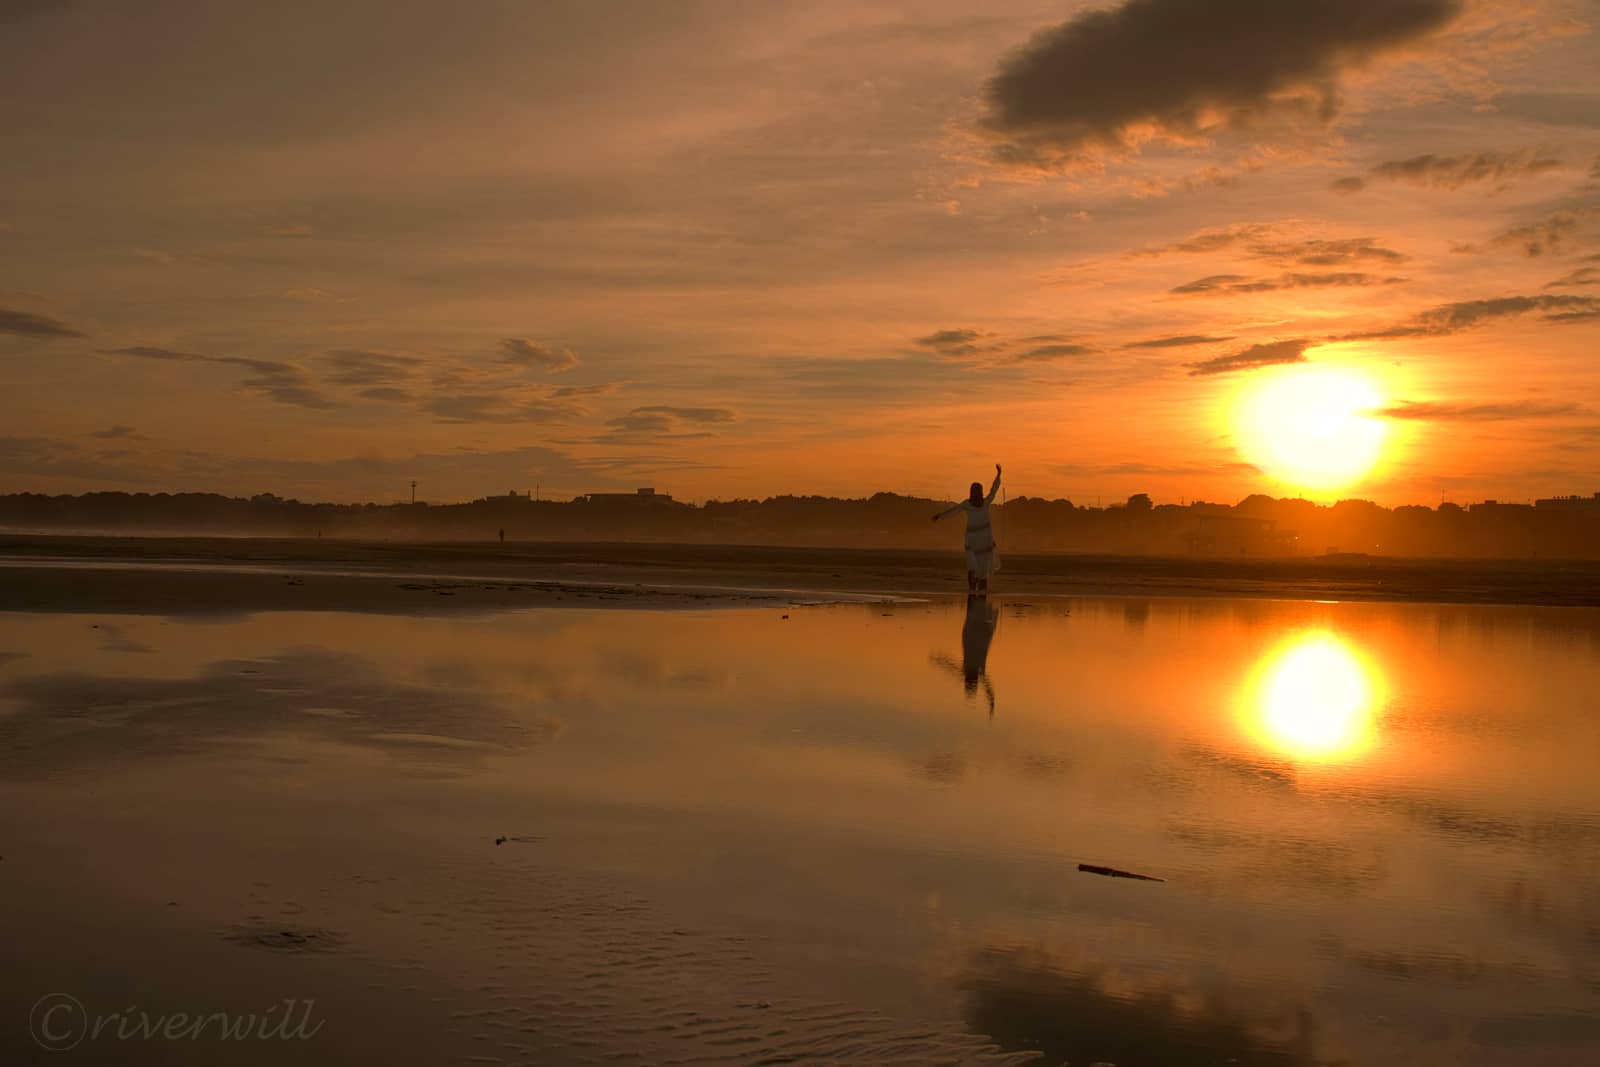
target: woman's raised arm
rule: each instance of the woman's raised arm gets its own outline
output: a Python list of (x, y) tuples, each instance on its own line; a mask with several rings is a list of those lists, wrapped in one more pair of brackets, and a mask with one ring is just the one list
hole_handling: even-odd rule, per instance
[(985, 505), (991, 504), (998, 493), (1001, 482), (1001, 466), (996, 463), (996, 475), (985, 501)]

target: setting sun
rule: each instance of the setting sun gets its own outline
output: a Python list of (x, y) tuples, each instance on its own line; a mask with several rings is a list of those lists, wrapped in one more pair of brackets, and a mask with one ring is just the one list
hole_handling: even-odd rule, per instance
[(1341, 639), (1328, 632), (1316, 631), (1297, 635), (1265, 658), (1251, 685), (1246, 714), (1248, 728), (1258, 741), (1296, 759), (1321, 762), (1353, 757), (1371, 746), (1374, 734), (1373, 716), (1382, 696), (1382, 679), (1374, 666)]
[(1299, 490), (1315, 493), (1340, 489), (1365, 477), (1381, 459), (1388, 434), (1387, 424), (1372, 413), (1385, 402), (1374, 382), (1358, 371), (1320, 366), (1294, 365), (1260, 375), (1241, 390), (1236, 399), (1231, 421), (1243, 456), (1264, 473)]

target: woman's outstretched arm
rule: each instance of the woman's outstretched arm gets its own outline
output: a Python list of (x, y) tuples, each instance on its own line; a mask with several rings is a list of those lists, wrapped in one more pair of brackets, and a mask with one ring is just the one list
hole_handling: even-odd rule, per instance
[(996, 475), (985, 501), (985, 505), (991, 504), (998, 493), (1001, 482), (1001, 468), (999, 464), (996, 464)]
[(933, 521), (936, 521), (965, 509), (967, 505), (966, 500), (955, 504), (949, 508), (935, 514), (931, 517)]

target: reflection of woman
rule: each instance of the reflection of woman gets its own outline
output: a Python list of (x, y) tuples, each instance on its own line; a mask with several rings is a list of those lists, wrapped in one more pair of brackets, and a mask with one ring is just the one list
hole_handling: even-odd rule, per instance
[(981, 483), (975, 482), (970, 486), (969, 498), (933, 516), (935, 521), (964, 510), (967, 518), (965, 548), (969, 591), (987, 592), (990, 577), (1000, 566), (992, 529), (991, 506), (1000, 486), (1002, 468), (996, 463), (996, 477), (986, 497), (983, 493)]
[(975, 696), (981, 683), (986, 695), (990, 718), (994, 716), (995, 704), (994, 690), (986, 672), (986, 661), (998, 621), (998, 609), (990, 605), (985, 596), (973, 595), (967, 598), (966, 612), (962, 632), (962, 660), (958, 667), (949, 657), (935, 657), (936, 662), (961, 675), (968, 698)]

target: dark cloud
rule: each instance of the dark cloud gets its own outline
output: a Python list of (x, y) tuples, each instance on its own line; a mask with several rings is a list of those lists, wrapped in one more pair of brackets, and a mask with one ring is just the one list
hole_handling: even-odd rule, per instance
[(371, 386), (392, 385), (406, 381), (424, 361), (418, 358), (363, 350), (344, 349), (328, 351), (322, 361), (331, 369), (324, 376), (326, 381), (337, 384)]
[(411, 394), (403, 389), (385, 386), (380, 386), (361, 390), (358, 395), (364, 398), (388, 402), (408, 402), (411, 398)]
[(1600, 318), (1600, 298), (1561, 294), (1563, 295), (1513, 296), (1451, 303), (1437, 306), (1419, 313), (1410, 320), (1388, 328), (1345, 335), (1334, 340), (1371, 340), (1426, 336), (1443, 336), (1463, 331), (1493, 320), (1542, 311), (1544, 320), (1555, 322), (1576, 322)]
[(1357, 192), (1370, 180), (1398, 181), (1452, 190), (1474, 183), (1489, 181), (1504, 183), (1520, 177), (1534, 176), (1566, 167), (1565, 160), (1538, 156), (1533, 150), (1526, 149), (1513, 152), (1488, 151), (1454, 156), (1421, 155), (1402, 160), (1384, 162), (1370, 169), (1370, 179), (1346, 178), (1333, 182), (1333, 189), (1342, 192)]
[(1313, 342), (1306, 339), (1292, 339), (1255, 345), (1238, 352), (1203, 361), (1186, 364), (1190, 376), (1211, 376), (1250, 370), (1267, 366), (1306, 362), (1305, 351)]
[(1379, 286), (1404, 282), (1405, 278), (1376, 276), (1360, 272), (1332, 272), (1315, 274), (1299, 273), (1286, 273), (1274, 278), (1254, 278), (1231, 274), (1209, 276), (1174, 288), (1169, 292), (1179, 295), (1221, 295), (1244, 294), (1306, 288)]
[(198, 362), (243, 367), (251, 373), (239, 383), (241, 388), (258, 393), (280, 403), (317, 409), (335, 408), (342, 405), (320, 393), (313, 376), (303, 368), (289, 363), (228, 356), (212, 356), (149, 346), (132, 346), (102, 351), (108, 354), (175, 362)]
[(86, 336), (58, 319), (14, 309), (0, 308), (0, 332), (35, 338), (80, 338)]
[(1185, 335), (1174, 336), (1131, 342), (1122, 347), (1127, 348), (1160, 349), (1164, 348), (1185, 347), (1226, 342), (1235, 339), (1229, 336)]
[(1404, 402), (1378, 410), (1374, 414), (1397, 420), (1460, 421), (1495, 421), (1562, 417), (1588, 414), (1583, 407), (1572, 403), (1553, 404), (1529, 401), (1478, 403)]
[(979, 125), (998, 142), (993, 155), (1000, 162), (1032, 167), (1069, 165), (1100, 149), (1132, 150), (1147, 136), (1192, 142), (1219, 127), (1239, 130), (1271, 116), (1325, 123), (1338, 114), (1340, 76), (1381, 54), (1413, 43), (1451, 22), (1464, 8), (1460, 0), (1344, 0), (1315, 4), (1284, 3), (1279, 0), (1130, 0), (1120, 6), (1087, 11), (1038, 33), (1005, 60), (985, 88), (986, 112)]
[(501, 343), (502, 362), (523, 367), (535, 367), (557, 372), (568, 370), (578, 362), (576, 355), (569, 349), (557, 349), (522, 338), (504, 338)]
[(1073, 343), (1058, 343), (1035, 347), (1017, 354), (1014, 358), (1020, 361), (1046, 361), (1083, 355), (1096, 351), (1092, 346)]

